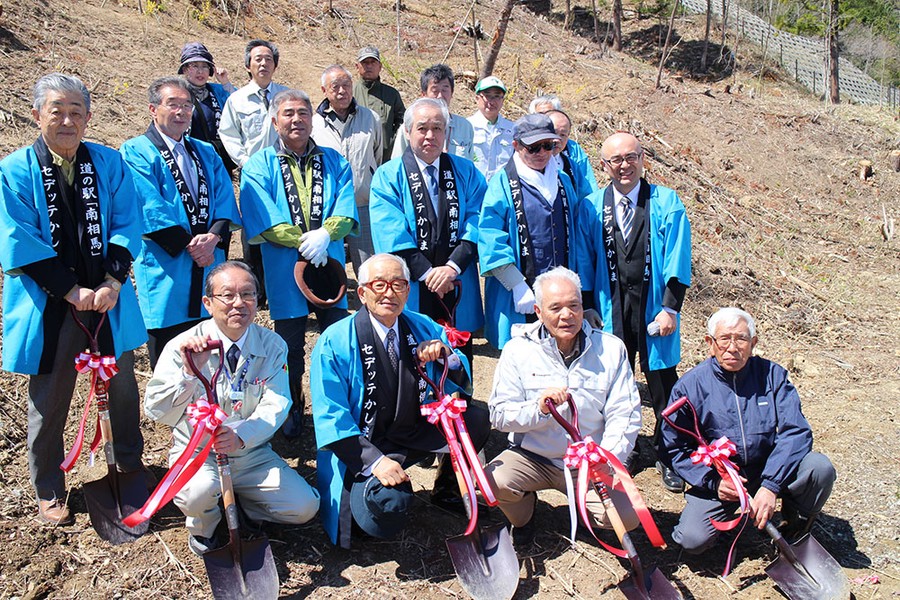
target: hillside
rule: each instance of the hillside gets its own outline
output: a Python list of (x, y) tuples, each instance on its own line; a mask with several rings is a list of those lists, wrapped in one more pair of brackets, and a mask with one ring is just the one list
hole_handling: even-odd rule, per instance
[[(592, 157), (599, 180), (604, 179), (598, 158), (600, 142), (614, 130), (630, 130), (644, 141), (651, 180), (678, 190), (686, 205), (693, 229), (693, 283), (684, 308), (682, 372), (705, 357), (705, 319), (717, 307), (735, 303), (757, 317), (760, 341), (756, 352), (789, 367), (814, 430), (816, 449), (832, 457), (840, 477), (814, 535), (847, 569), (858, 598), (887, 598), (900, 593), (900, 413), (900, 245), (881, 239), (882, 207), (900, 221), (900, 174), (891, 171), (887, 154), (900, 146), (897, 117), (870, 107), (825, 106), (770, 70), (759, 78), (760, 56), (744, 44), (737, 48), (738, 70), (693, 80), (689, 60), (702, 34), (700, 17), (676, 22), (680, 42), (661, 89), (654, 91), (660, 23), (627, 13), (624, 53), (604, 53), (589, 39), (561, 30), (559, 16), (536, 13), (517, 5), (495, 72), (511, 87), (504, 113), (512, 120), (522, 115), (536, 91), (559, 93), (576, 123), (574, 136)], [(400, 89), (408, 103), (418, 96), (418, 73), (444, 56), (470, 4), (445, 0), (406, 0), (401, 15), (401, 49), (397, 54), (395, 2), (388, 0), (333, 0), (333, 15), (322, 13), (330, 2), (242, 1), (247, 10), (235, 21), (234, 0), (140, 0), (149, 14), (138, 13), (138, 0), (2, 0), (0, 22), (0, 157), (34, 140), (37, 131), (30, 117), (31, 86), (40, 75), (55, 70), (78, 74), (93, 92), (93, 114), (87, 137), (114, 147), (147, 129), (146, 85), (158, 76), (175, 73), (182, 44), (202, 39), (238, 86), (245, 81), (242, 48), (253, 36), (273, 39), (282, 51), (276, 80), (308, 91), (316, 103), (322, 69), (336, 61), (350, 68), (359, 46), (372, 43), (382, 48), (386, 80)], [(112, 547), (100, 541), (89, 525), (79, 485), (103, 473), (80, 465), (69, 479), (77, 524), (55, 529), (37, 524), (25, 456), (25, 377), (3, 373), (0, 379), (0, 536), (6, 543), (0, 563), (0, 596), (24, 598), (194, 598), (209, 595), (202, 562), (188, 551), (181, 513), (169, 506), (154, 522), (151, 534), (128, 546)], [(284, 594), (299, 598), (462, 598), (442, 540), (463, 531), (464, 522), (422, 502), (412, 517), (421, 525), (394, 542), (378, 542), (346, 552), (332, 548), (318, 525), (269, 532)], [(546, 524), (534, 553), (523, 560), (518, 598), (618, 597), (615, 585), (626, 569), (596, 545), (581, 543), (573, 551), (562, 538), (569, 519), (562, 496), (546, 494), (538, 516)], [(726, 549), (722, 544), (700, 560), (680, 556), (678, 550), (654, 551), (639, 533), (639, 550), (692, 598), (781, 598), (761, 569), (775, 556), (767, 541), (748, 531), (738, 545), (736, 571), (720, 580)], [(652, 467), (635, 478), (664, 533), (673, 527), (684, 500), (663, 490)], [(170, 441), (167, 431), (147, 421), (145, 461), (160, 475)], [(482, 342), (476, 349), (476, 400), (486, 400), (497, 355)], [(290, 448), (278, 436), (275, 443), (310, 481), (315, 477), (313, 442)], [(446, 60), (456, 72), (476, 70), (472, 38), (460, 35)], [(459, 78), (452, 110), (466, 116), (476, 110), (472, 83)], [(475, 15), (490, 36), (502, 1), (480, 0)], [(861, 182), (856, 171), (860, 158), (874, 162), (874, 177)], [(430, 489), (430, 470), (418, 469), (415, 489)], [(145, 384), (149, 368), (142, 350), (138, 357), (139, 383)], [(502, 436), (494, 434), (489, 456), (502, 448)], [(534, 10), (547, 11), (548, 2), (527, 2)], [(642, 436), (643, 457), (649, 461), (649, 439)]]

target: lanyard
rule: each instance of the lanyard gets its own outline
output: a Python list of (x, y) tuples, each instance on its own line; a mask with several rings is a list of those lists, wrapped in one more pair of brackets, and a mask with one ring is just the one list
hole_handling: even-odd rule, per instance
[(236, 378), (232, 376), (227, 368), (225, 370), (226, 379), (232, 392), (239, 392), (242, 390), (244, 381), (246, 377), (252, 358), (248, 356), (245, 361)]

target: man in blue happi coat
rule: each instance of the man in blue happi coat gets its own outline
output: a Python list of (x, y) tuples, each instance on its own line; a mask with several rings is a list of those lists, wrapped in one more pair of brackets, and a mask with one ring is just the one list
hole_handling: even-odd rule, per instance
[(632, 366), (638, 352), (642, 371), (646, 378), (656, 419), (653, 444), (661, 460), (656, 463), (665, 487), (674, 492), (684, 491), (684, 483), (659, 452), (660, 415), (678, 378), (676, 367), (680, 360), (680, 344), (679, 317), (686, 290), (691, 281), (691, 232), (685, 208), (675, 191), (658, 185), (652, 185), (643, 179), (643, 150), (637, 138), (627, 133), (616, 133), (608, 138), (601, 147), (601, 160), (612, 183), (584, 203), (592, 212), (591, 217), (580, 220), (579, 272), (593, 304), (601, 315), (605, 330), (624, 340)]
[(503, 170), (493, 177), (483, 203), (479, 223), (478, 253), (482, 273), (485, 278), (485, 336), (490, 343), (500, 350), (509, 339), (512, 324), (534, 322), (535, 302), (532, 286), (537, 276), (560, 265), (575, 270), (575, 221), (581, 203), (575, 193), (569, 176), (551, 165), (551, 159), (560, 139), (548, 117), (541, 114), (531, 114), (517, 120), (514, 135), (514, 154)]
[(209, 316), (202, 303), (203, 283), (208, 270), (226, 259), (231, 230), (239, 228), (240, 220), (231, 180), (219, 156), (211, 145), (186, 135), (194, 107), (188, 82), (178, 77), (162, 77), (148, 87), (149, 109), (152, 121), (145, 133), (125, 142), (120, 150), (133, 172), (143, 216), (141, 252), (133, 263), (141, 308), (148, 334), (148, 351), (151, 367), (155, 368), (159, 356), (168, 341)]
[[(461, 291), (455, 326), (458, 330), (471, 332), (481, 328), (484, 322), (477, 268), (477, 220), (486, 187), (485, 179), (471, 161), (443, 152), (449, 113), (443, 100), (420, 98), (409, 107), (404, 116), (404, 127), (409, 138), (409, 145), (402, 155), (380, 167), (376, 172), (372, 182), (369, 209), (375, 251), (393, 253), (403, 258), (409, 266), (413, 283), (409, 296), (409, 308), (438, 320), (449, 320), (448, 307), (452, 306), (458, 292), (454, 287), (454, 281), (460, 279)], [(471, 339), (462, 350), (471, 360)]]
[(600, 189), (588, 157), (580, 145), (569, 137), (572, 126), (571, 118), (564, 112), (560, 110), (553, 110), (546, 113), (553, 123), (556, 131), (560, 138), (560, 142), (555, 151), (553, 161), (556, 167), (566, 173), (572, 181), (577, 197), (583, 200)]
[[(322, 334), (313, 352), (310, 381), (318, 451), (317, 475), (322, 521), (332, 543), (349, 548), (354, 522), (366, 534), (380, 538), (393, 538), (407, 523), (413, 492), (406, 470), (433, 452), (447, 453), (447, 444), (440, 429), (420, 414), (421, 405), (435, 401), (416, 369), (415, 362), (423, 363), (430, 378), (438, 381), (443, 359), (451, 362), (446, 393), (471, 391), (469, 364), (463, 353), (450, 349), (446, 334), (440, 326), (427, 316), (405, 309), (410, 292), (410, 272), (402, 258), (389, 254), (376, 254), (361, 265), (357, 292), (362, 306), (356, 314), (337, 323)], [(470, 405), (463, 415), (476, 450), (482, 449), (490, 430), (486, 409)], [(440, 504), (451, 494), (459, 495), (452, 470), (448, 469), (437, 475), (431, 498)]]
[(100, 353), (115, 356), (119, 371), (109, 382), (110, 417), (115, 436), (115, 456), (121, 471), (140, 470), (143, 445), (140, 429), (139, 394), (134, 374), (133, 349), (144, 343), (146, 334), (128, 272), (140, 246), (140, 218), (130, 171), (116, 150), (81, 140), (91, 115), (90, 94), (79, 78), (55, 73), (42, 77), (34, 87), (32, 115), (42, 133), (34, 144), (8, 155), (0, 164), (0, 266), (4, 271), (3, 294), (3, 369), (28, 375), (28, 462), (42, 520), (59, 524), (73, 521), (66, 504), (65, 478), (60, 466), (63, 460), (63, 433), (75, 383), (74, 358), (88, 347), (88, 340), (69, 313), (73, 310), (92, 331), (106, 313), (98, 335)]
[(332, 149), (318, 146), (311, 137), (313, 112), (308, 94), (298, 90), (286, 90), (277, 94), (272, 101), (270, 114), (279, 137), (274, 146), (263, 149), (249, 158), (242, 171), (240, 193), (245, 232), (250, 243), (261, 247), (271, 316), (275, 330), (288, 343), (288, 365), (293, 407), (282, 431), (290, 438), (300, 434), (304, 404), (302, 382), (305, 365), (305, 338), (308, 314), (314, 311), (321, 331), (347, 314), (347, 301), (344, 297), (333, 307), (322, 309), (310, 305), (294, 281), (294, 266), (301, 258), (317, 268), (332, 259), (341, 265), (345, 264), (344, 237), (358, 232), (358, 219), (350, 165), (340, 154)]

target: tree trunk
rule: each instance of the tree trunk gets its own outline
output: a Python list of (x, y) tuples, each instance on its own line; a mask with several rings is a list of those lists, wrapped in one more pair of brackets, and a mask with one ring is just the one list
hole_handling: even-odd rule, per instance
[(573, 16), (571, 4), (571, 0), (566, 0), (565, 16), (564, 21), (564, 30), (567, 30), (572, 26)]
[(501, 48), (513, 9), (518, 0), (506, 0), (506, 3), (499, 17), (496, 30), (493, 36), (490, 48), (484, 63), (480, 78), (483, 78), (491, 75)]
[(613, 24), (613, 49), (620, 52), (622, 48), (622, 32), (621, 28), (622, 10), (622, 4), (621, 0), (613, 0), (612, 10), (613, 10), (612, 20)]
[(702, 55), (701, 54), (700, 69), (704, 73), (707, 69), (707, 65), (709, 41), (711, 25), (712, 11), (712, 0), (707, 0), (706, 21)]
[(594, 32), (595, 40), (600, 44), (599, 27), (599, 21), (597, 11), (596, 0), (591, 0), (593, 23)]
[(669, 22), (668, 30), (666, 36), (666, 38), (661, 56), (655, 87), (658, 89), (660, 87), (661, 77), (665, 62), (667, 58), (669, 48), (673, 29), (674, 29), (674, 21), (680, 4), (680, 0), (675, 0)]
[(839, 0), (825, 0), (828, 4), (828, 25), (826, 35), (826, 59), (828, 66), (828, 86), (827, 95), (828, 99), (831, 103), (836, 104), (840, 102), (839, 91), (839, 78), (838, 74), (839, 60), (838, 35)]
[(396, 0), (396, 53), (399, 58), (401, 51), (401, 0)]

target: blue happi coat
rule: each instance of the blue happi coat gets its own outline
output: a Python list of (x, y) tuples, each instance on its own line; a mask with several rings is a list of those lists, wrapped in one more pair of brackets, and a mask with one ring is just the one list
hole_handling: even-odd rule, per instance
[[(56, 256), (56, 252), (52, 246), (47, 202), (37, 156), (32, 147), (27, 146), (6, 157), (0, 165), (0, 266), (4, 271), (3, 296), (3, 338), (2, 361), (4, 370), (26, 374), (37, 374), (44, 347), (43, 314), (48, 296), (32, 278), (22, 275), (21, 267)], [(110, 243), (126, 248), (135, 257), (140, 248), (140, 209), (129, 169), (116, 150), (84, 141), (96, 169), (104, 257)], [(119, 293), (117, 304), (108, 313), (116, 357), (143, 344), (147, 338), (137, 300), (130, 279), (126, 279)]]
[[(241, 174), (240, 198), (244, 229), (252, 244), (260, 244), (265, 272), (266, 288), (271, 318), (277, 320), (308, 316), (310, 309), (305, 298), (294, 281), (293, 270), (298, 258), (298, 250), (265, 241), (259, 234), (278, 224), (293, 225), (290, 207), (286, 196), (279, 162), (274, 147), (268, 147), (254, 154), (243, 167)], [(323, 155), (324, 183), (322, 221), (332, 216), (352, 218), (355, 222), (353, 236), (358, 229), (358, 218), (350, 165), (340, 154), (329, 148), (318, 146)], [(327, 255), (341, 264), (345, 263), (344, 239), (330, 241)], [(347, 308), (346, 295), (335, 307)]]
[(569, 139), (566, 146), (566, 151), (572, 166), (573, 185), (577, 196), (581, 201), (600, 189), (592, 167), (589, 158), (580, 145), (573, 140)]
[[(505, 169), (498, 172), (491, 180), (482, 206), (479, 223), (478, 252), (481, 272), (484, 273), (507, 264), (514, 264), (524, 275), (524, 268), (520, 261), (520, 249), (515, 210), (508, 175)], [(509, 339), (512, 324), (525, 323), (525, 316), (516, 312), (512, 292), (506, 289), (495, 277), (487, 276), (485, 280), (485, 319), (484, 336), (494, 347), (501, 349)], [(577, 260), (575, 240), (576, 232), (576, 223), (582, 203), (577, 197), (569, 177), (560, 170), (559, 176), (566, 191), (569, 207), (568, 255), (570, 268), (574, 271)]]
[[(119, 150), (133, 171), (135, 185), (142, 207), (142, 238), (141, 249), (133, 264), (140, 305), (146, 327), (150, 329), (164, 328), (191, 320), (188, 313), (191, 272), (194, 262), (186, 249), (173, 257), (157, 243), (145, 236), (172, 227), (181, 227), (190, 234), (190, 223), (173, 176), (159, 151), (145, 134), (126, 141)], [(241, 221), (234, 195), (232, 181), (213, 145), (185, 136), (200, 158), (209, 191), (209, 224), (222, 219), (230, 221), (229, 230), (239, 229)], [(225, 251), (217, 246), (214, 252), (214, 263), (204, 269), (204, 278), (213, 267), (225, 260)], [(200, 316), (195, 318), (208, 318), (209, 314), (198, 297)]]
[[(417, 248), (415, 212), (402, 156), (383, 164), (375, 173), (371, 187), (369, 206), (373, 244), (376, 252), (394, 253)], [(448, 154), (453, 169), (460, 210), (458, 240), (477, 243), (478, 216), (486, 187), (485, 179), (472, 161)], [(462, 287), (462, 297), (456, 311), (456, 328), (462, 331), (474, 332), (485, 324), (476, 260), (471, 263), (459, 276)], [(414, 311), (419, 310), (419, 285), (411, 285), (407, 306)]]
[[(662, 309), (662, 304), (666, 283), (673, 277), (687, 287), (691, 282), (691, 232), (684, 205), (674, 190), (665, 187), (641, 182), (651, 188), (646, 210), (649, 212), (651, 277), (647, 290), (646, 310), (644, 316), (644, 330)], [(605, 332), (613, 333), (613, 309), (606, 255), (604, 247), (603, 212), (605, 187), (591, 198), (593, 218), (582, 219), (580, 223), (581, 232), (579, 236), (579, 269), (584, 291), (593, 291), (595, 305), (602, 318)], [(675, 366), (680, 362), (680, 314), (675, 332), (667, 336), (646, 336), (649, 370), (658, 370)]]
[[(327, 446), (339, 440), (361, 435), (360, 419), (365, 393), (365, 369), (362, 362), (355, 324), (355, 315), (351, 315), (332, 325), (321, 334), (312, 354), (310, 370), (310, 386), (317, 447), (317, 485), (320, 496), (320, 515), (325, 530), (333, 543), (349, 548), (350, 531), (339, 531), (339, 525), (346, 467)], [(401, 315), (417, 342), (438, 339), (449, 345), (444, 329), (427, 316), (405, 309)], [(427, 375), (437, 382), (440, 376), (437, 362), (430, 362), (426, 368)], [(445, 390), (448, 395), (461, 390), (448, 377)], [(454, 350), (467, 372), (471, 372), (467, 359), (459, 350)], [(434, 402), (430, 389), (425, 403)]]

